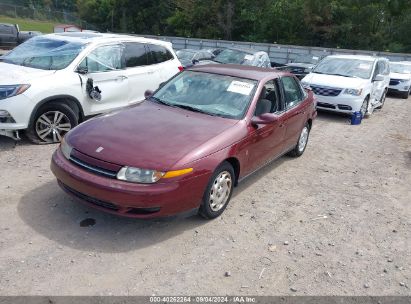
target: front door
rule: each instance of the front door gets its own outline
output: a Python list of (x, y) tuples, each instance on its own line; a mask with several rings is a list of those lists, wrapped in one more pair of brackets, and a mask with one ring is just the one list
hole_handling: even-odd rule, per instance
[(277, 121), (270, 124), (254, 126), (250, 124), (249, 129), (250, 134), (249, 136), (248, 161), (246, 166), (244, 169), (245, 175), (257, 169), (282, 154), (284, 145), (285, 126), (283, 122), (284, 113), (280, 95), (278, 82), (275, 80), (269, 80), (262, 88), (259, 99), (256, 104), (255, 117), (265, 113), (272, 113), (278, 117)]
[[(129, 81), (125, 71), (122, 58), (124, 46), (121, 44), (113, 44), (98, 47), (91, 52), (80, 64), (78, 68), (88, 73), (80, 76), (82, 78), (83, 86), (83, 90), (90, 110), (90, 114), (97, 114), (128, 105), (129, 91)], [(100, 91), (101, 100), (97, 100), (90, 97), (89, 87), (91, 83), (92, 79), (92, 86)]]

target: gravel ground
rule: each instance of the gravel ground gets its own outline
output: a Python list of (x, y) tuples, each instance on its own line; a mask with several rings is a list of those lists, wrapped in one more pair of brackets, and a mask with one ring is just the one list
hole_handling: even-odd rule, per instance
[[(16, 147), (8, 138), (0, 138), (0, 295), (247, 295), (411, 295), (410, 205), (411, 199), (411, 99), (388, 98), (383, 111), (377, 111), (359, 126), (350, 126), (347, 117), (321, 113), (314, 126), (306, 153), (299, 159), (283, 157), (243, 182), (236, 190), (230, 205), (221, 218), (208, 222), (197, 217), (150, 221), (128, 219), (102, 213), (79, 204), (60, 190), (49, 169), (50, 157), (56, 145), (34, 146), (23, 140)], [(93, 226), (81, 227), (79, 222), (89, 217), (97, 221)]]

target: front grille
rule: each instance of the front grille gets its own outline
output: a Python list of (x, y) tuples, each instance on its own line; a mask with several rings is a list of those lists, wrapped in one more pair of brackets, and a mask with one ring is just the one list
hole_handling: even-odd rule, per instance
[(119, 209), (119, 207), (112, 203), (100, 200), (96, 198), (92, 197), (89, 196), (79, 192), (63, 184), (61, 184), (64, 188), (66, 190), (75, 196), (85, 201), (98, 206), (108, 209), (116, 211), (120, 210)]
[(75, 157), (76, 156), (71, 155), (70, 157), (70, 161), (80, 167), (92, 173), (102, 176), (115, 179), (117, 175), (117, 172), (105, 169), (95, 166), (89, 164), (80, 159)]
[(328, 96), (337, 96), (341, 93), (342, 89), (334, 88), (322, 87), (311, 85), (310, 86), (315, 94), (317, 95)]
[(389, 85), (393, 85), (394, 86), (400, 84), (401, 81), (398, 79), (391, 79)]
[(341, 110), (347, 110), (351, 111), (352, 109), (352, 107), (347, 105), (338, 104), (338, 108)]
[(335, 106), (335, 105), (327, 103), (319, 102), (317, 104), (318, 107), (333, 109), (337, 108)]

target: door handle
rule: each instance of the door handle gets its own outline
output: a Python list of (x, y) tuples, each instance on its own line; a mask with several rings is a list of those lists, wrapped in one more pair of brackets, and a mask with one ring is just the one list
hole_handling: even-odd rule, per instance
[(150, 74), (154, 74), (155, 71), (154, 70), (150, 70), (146, 73)]
[(116, 79), (122, 81), (128, 79), (128, 77), (123, 75), (118, 76)]

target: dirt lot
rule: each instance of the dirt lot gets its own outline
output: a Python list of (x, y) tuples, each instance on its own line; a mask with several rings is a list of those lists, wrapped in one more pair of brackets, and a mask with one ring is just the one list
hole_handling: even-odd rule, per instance
[[(411, 99), (390, 98), (382, 111), (378, 111), (358, 126), (349, 125), (348, 118), (329, 114), (321, 114), (316, 122), (305, 154), (297, 159), (283, 157), (242, 183), (237, 189), (229, 207), (221, 218), (208, 222), (197, 217), (170, 220), (141, 221), (108, 215), (88, 208), (74, 201), (59, 189), (49, 169), (50, 157), (56, 145), (34, 146), (24, 141), (14, 148), (13, 142), (5, 138), (0, 138), (0, 295), (193, 295), (220, 294), (283, 295), (287, 294), (336, 295), (411, 295), (411, 205)], [(94, 226), (80, 227), (80, 221), (91, 217), (97, 221)]]

